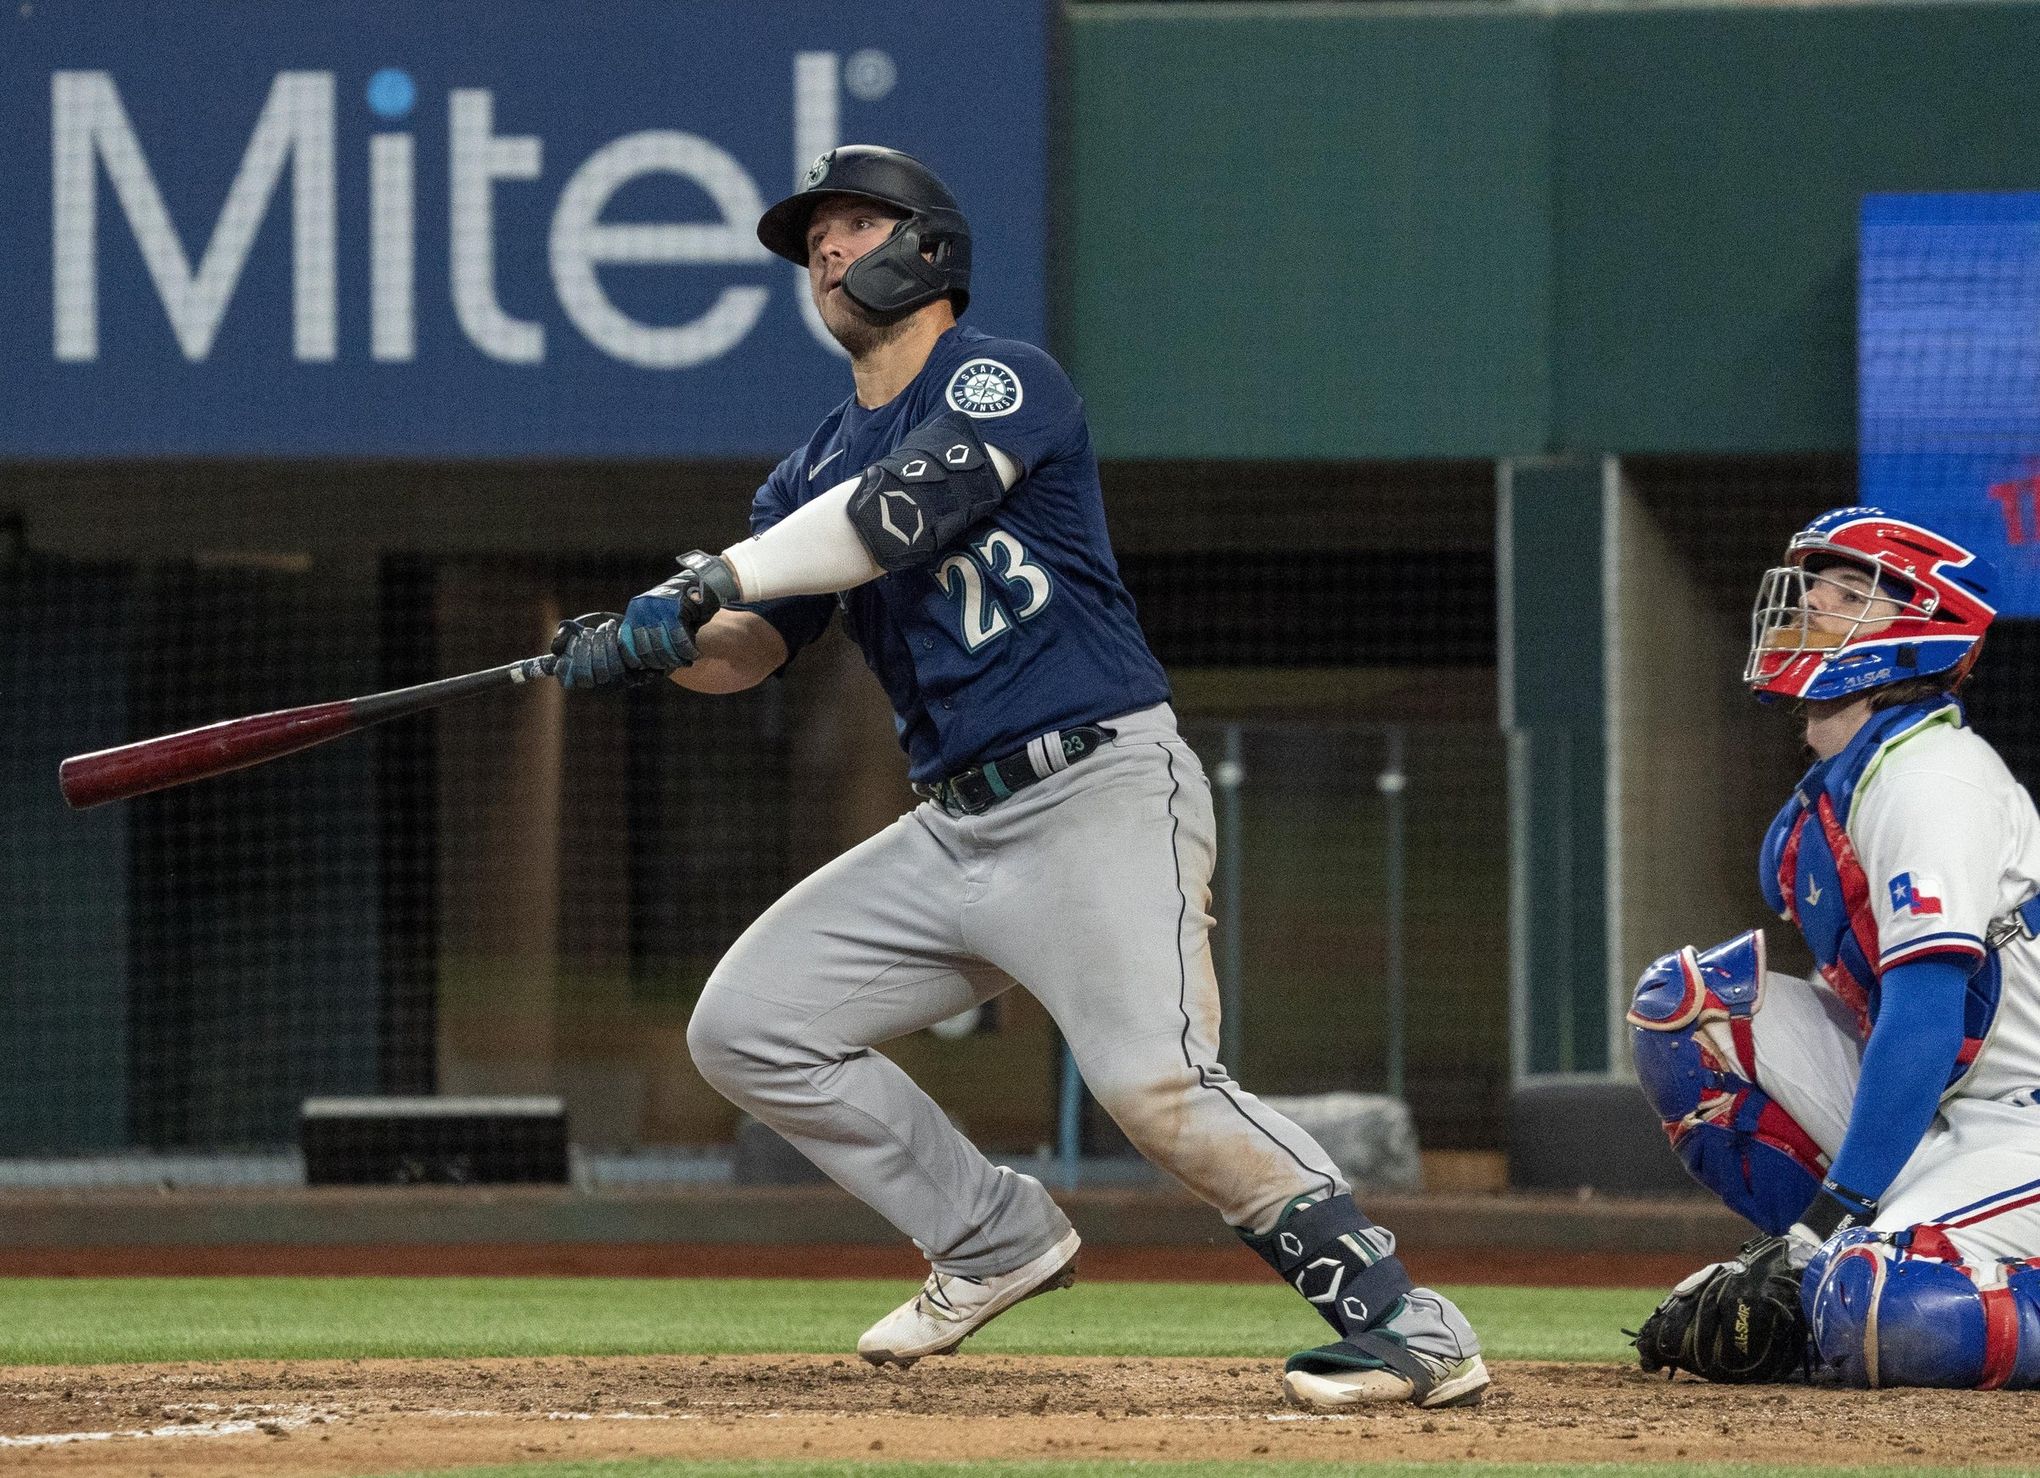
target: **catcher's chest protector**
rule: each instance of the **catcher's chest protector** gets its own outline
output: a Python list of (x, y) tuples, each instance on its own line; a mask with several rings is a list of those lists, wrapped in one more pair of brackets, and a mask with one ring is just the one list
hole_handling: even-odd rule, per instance
[[(1801, 929), (1821, 977), (1854, 1015), (1865, 1040), (1879, 1008), (1879, 928), (1870, 900), (1870, 883), (1846, 828), (1857, 789), (1885, 752), (1926, 725), (1960, 719), (1960, 709), (1943, 697), (1877, 712), (1843, 752), (1810, 768), (1770, 827), (1760, 855), (1760, 881), (1768, 906)], [(1951, 1087), (1965, 1075), (1982, 1046), (1998, 994), (1999, 965), (1994, 952), (1987, 956), (1969, 993), (1964, 1046), (1948, 1080)]]

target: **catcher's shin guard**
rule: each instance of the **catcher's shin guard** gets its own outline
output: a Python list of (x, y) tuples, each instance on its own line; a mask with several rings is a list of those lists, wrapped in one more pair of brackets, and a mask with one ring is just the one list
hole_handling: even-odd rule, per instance
[(1763, 1232), (1783, 1234), (1820, 1189), (1826, 1159), (1813, 1139), (1755, 1081), (1755, 1045), (1751, 1022), (1760, 1005), (1765, 966), (1763, 933), (1755, 929), (1701, 953), (1690, 946), (1658, 959), (1641, 975), (1627, 1019), (1632, 1028), (1632, 1051), (1641, 1087), (1660, 1117), (1669, 1140), (1692, 1175)]
[(1963, 1389), (2025, 1389), (2040, 1386), (2040, 1258), (1970, 1266), (1937, 1225), (1919, 1225), (1895, 1233), (1850, 1227), (1829, 1240), (1806, 1272), (1804, 1286), (1819, 1358), (1847, 1383), (1869, 1387), (1937, 1387)]
[(1293, 1201), (1272, 1231), (1261, 1237), (1240, 1230), (1242, 1239), (1309, 1302), (1341, 1337), (1336, 1342), (1294, 1355), (1287, 1363), (1285, 1388), (1293, 1401), (1310, 1406), (1342, 1405), (1391, 1399), (1429, 1406), (1462, 1404), (1479, 1399), (1489, 1380), (1471, 1330), (1446, 1300), (1415, 1287), (1394, 1250), (1393, 1235), (1369, 1221), (1347, 1193), (1314, 1202)]

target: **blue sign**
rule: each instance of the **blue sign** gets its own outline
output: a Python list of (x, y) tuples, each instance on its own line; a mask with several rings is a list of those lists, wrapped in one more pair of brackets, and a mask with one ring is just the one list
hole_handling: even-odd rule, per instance
[(1994, 597), (2003, 615), (2040, 615), (2040, 192), (1867, 196), (1861, 218), (1859, 356), (1860, 500), (1912, 517), (1997, 563), (2003, 581)]
[(795, 188), (814, 157), (841, 142), (885, 143), (917, 154), (950, 184), (974, 229), (971, 323), (1039, 342), (1045, 330), (1047, 0), (959, 8), (936, 0), (442, 0), (295, 0), (289, 5), (197, 6), (165, 0), (41, 0), (0, 14), (0, 361), (7, 369), (0, 456), (780, 456), (848, 391), (847, 363), (819, 325), (800, 269), (767, 253), (753, 234), (761, 209)]

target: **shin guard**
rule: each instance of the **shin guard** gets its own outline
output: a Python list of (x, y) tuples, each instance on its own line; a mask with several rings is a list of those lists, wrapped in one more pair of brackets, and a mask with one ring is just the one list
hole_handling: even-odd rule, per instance
[(1274, 1230), (1262, 1237), (1240, 1231), (1241, 1239), (1309, 1302), (1341, 1337), (1335, 1342), (1292, 1358), (1288, 1368), (1323, 1372), (1344, 1369), (1390, 1369), (1409, 1378), (1419, 1394), (1430, 1389), (1435, 1376), (1418, 1362), (1401, 1338), (1381, 1327), (1396, 1315), (1414, 1284), (1394, 1250), (1393, 1234), (1369, 1221), (1348, 1193), (1307, 1204), (1291, 1203)]
[(2025, 1389), (2040, 1386), (2040, 1259), (1969, 1266), (1938, 1225), (1918, 1225), (1895, 1233), (1850, 1227), (1829, 1240), (1807, 1269), (1802, 1288), (1820, 1358), (1850, 1384), (1871, 1387), (1907, 1386), (1967, 1389)]

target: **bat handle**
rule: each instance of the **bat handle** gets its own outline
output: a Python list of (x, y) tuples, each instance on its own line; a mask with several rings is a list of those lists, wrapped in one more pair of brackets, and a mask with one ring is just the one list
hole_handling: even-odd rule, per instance
[(552, 677), (558, 659), (553, 655), (547, 654), (522, 660), (511, 665), (508, 669), (510, 680), (514, 685)]

